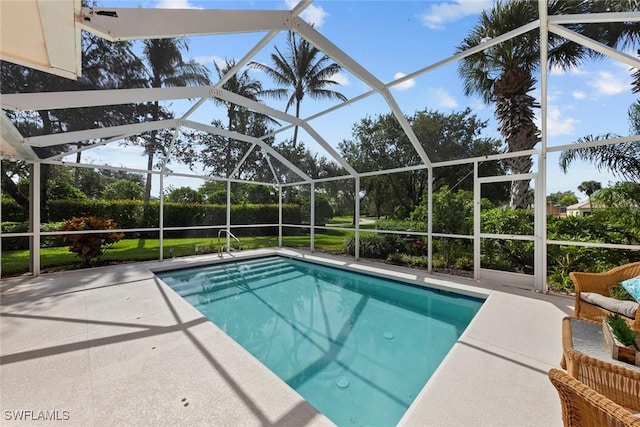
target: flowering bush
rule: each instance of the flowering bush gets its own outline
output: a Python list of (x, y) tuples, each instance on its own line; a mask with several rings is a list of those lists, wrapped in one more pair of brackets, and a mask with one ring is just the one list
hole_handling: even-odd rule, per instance
[[(77, 254), (83, 261), (85, 265), (89, 265), (93, 259), (97, 259), (101, 256), (116, 243), (124, 237), (124, 233), (120, 232), (110, 232), (106, 233), (76, 234), (66, 234), (61, 236), (62, 240), (69, 245), (69, 251)], [(90, 217), (74, 217), (70, 220), (65, 221), (59, 231), (109, 230), (118, 228), (117, 224), (113, 219), (88, 216)]]

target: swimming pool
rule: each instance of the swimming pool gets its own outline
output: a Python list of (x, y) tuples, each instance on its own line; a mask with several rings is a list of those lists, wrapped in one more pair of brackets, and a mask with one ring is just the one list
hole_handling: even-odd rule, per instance
[(368, 275), (284, 257), (275, 256), (166, 272), (155, 273), (166, 283), (282, 379), (321, 412), (338, 425), (393, 425), (397, 423), (482, 305), (482, 300), (455, 294), (441, 292)]

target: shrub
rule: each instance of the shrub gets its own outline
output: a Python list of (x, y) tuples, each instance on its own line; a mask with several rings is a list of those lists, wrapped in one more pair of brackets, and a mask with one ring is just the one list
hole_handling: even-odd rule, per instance
[[(106, 233), (82, 234), (66, 234), (61, 237), (63, 241), (69, 245), (69, 251), (77, 254), (83, 261), (85, 265), (89, 265), (93, 259), (98, 259), (110, 248), (124, 237), (124, 233), (120, 232), (108, 232)], [(111, 219), (100, 218), (96, 217), (73, 217), (72, 219), (65, 222), (59, 231), (107, 230), (118, 228), (117, 223)]]
[[(360, 256), (367, 258), (386, 259), (390, 254), (406, 252), (406, 245), (401, 236), (395, 235), (381, 235), (376, 234), (372, 235), (365, 235), (360, 237)], [(355, 238), (352, 237), (345, 240), (345, 252), (351, 255), (355, 255)]]

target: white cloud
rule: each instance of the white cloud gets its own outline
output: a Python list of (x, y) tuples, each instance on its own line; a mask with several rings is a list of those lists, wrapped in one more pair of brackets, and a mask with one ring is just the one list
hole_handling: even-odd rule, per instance
[[(547, 131), (549, 136), (570, 135), (574, 133), (577, 125), (581, 121), (570, 117), (564, 117), (560, 107), (556, 105), (549, 105), (547, 109)], [(534, 120), (536, 125), (540, 128), (541, 126), (541, 121), (539, 116), (536, 116)]]
[(479, 99), (474, 99), (469, 106), (474, 111), (482, 111), (488, 108), (488, 105)]
[[(329, 15), (322, 7), (318, 6), (312, 4), (306, 8), (304, 10), (300, 15), (302, 19), (311, 25), (313, 25), (316, 29), (320, 27), (325, 23), (326, 19)], [(299, 2), (299, 0), (285, 0), (286, 5), (289, 10), (296, 6)]]
[(585, 92), (579, 91), (575, 90), (577, 91), (573, 91), (571, 94), (573, 98), (578, 100), (585, 99), (587, 96)]
[(159, 0), (156, 5), (156, 8), (167, 9), (201, 9), (203, 8), (191, 5), (189, 0)]
[(610, 95), (614, 95), (631, 90), (630, 83), (624, 80), (622, 76), (613, 74), (613, 73), (606, 71), (600, 71), (595, 79), (588, 82), (590, 86), (595, 88), (600, 94)]
[(554, 65), (550, 67), (549, 74), (552, 75), (564, 75), (568, 74), (573, 76), (576, 75), (583, 75), (587, 74), (587, 72), (579, 68), (572, 67), (568, 69), (564, 69), (558, 65)]
[(351, 83), (350, 82), (348, 78), (345, 74), (341, 73), (336, 73), (330, 77), (330, 80), (336, 81), (338, 83), (343, 86), (347, 86)]
[(212, 55), (210, 56), (197, 56), (192, 59), (197, 62), (208, 67), (209, 69), (214, 70), (213, 63), (215, 62), (222, 70), (226, 65), (226, 60), (218, 56)]
[[(409, 89), (415, 86), (415, 81), (414, 79), (410, 79), (403, 82), (392, 87), (392, 89), (394, 89), (400, 91), (404, 91)], [(398, 72), (394, 74), (394, 80), (397, 80), (407, 75), (401, 72)]]
[(446, 108), (454, 108), (458, 106), (458, 102), (449, 94), (448, 94), (444, 88), (438, 88), (435, 93), (439, 105)]
[(443, 29), (446, 23), (457, 21), (464, 18), (469, 15), (473, 15), (478, 14), (484, 10), (490, 8), (492, 4), (491, 0), (456, 0), (452, 2), (445, 2), (431, 5), (427, 11), (419, 17), (423, 24), (428, 27), (436, 30)]

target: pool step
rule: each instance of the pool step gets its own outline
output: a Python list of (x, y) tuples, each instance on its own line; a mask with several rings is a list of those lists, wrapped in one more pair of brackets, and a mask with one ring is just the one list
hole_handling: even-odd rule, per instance
[(292, 268), (285, 263), (269, 263), (268, 265), (258, 266), (235, 265), (229, 264), (214, 266), (208, 268), (194, 275), (191, 273), (187, 275), (183, 275), (184, 282), (180, 284), (180, 277), (178, 276), (166, 280), (169, 285), (177, 292), (182, 295), (186, 290), (186, 293), (193, 293), (194, 285), (200, 291), (209, 290), (213, 287), (217, 287), (228, 282), (237, 282), (243, 279), (251, 279), (262, 274), (276, 274), (283, 269)]
[[(272, 276), (280, 276), (296, 270), (295, 268), (284, 261), (276, 259), (276, 260), (259, 264), (255, 263), (245, 263), (237, 264), (228, 263), (210, 266), (194, 275), (193, 271), (174, 274), (162, 278), (166, 283), (180, 295), (184, 297), (195, 294), (215, 291), (229, 287), (243, 285), (250, 281), (258, 279), (265, 279)], [(182, 278), (185, 282), (180, 282)]]
[(291, 269), (285, 273), (276, 275), (261, 277), (259, 281), (253, 282), (252, 284), (235, 282), (224, 285), (217, 286), (209, 292), (203, 291), (188, 295), (182, 297), (196, 307), (212, 302), (249, 293), (260, 294), (261, 289), (270, 287), (279, 283), (297, 279), (303, 275), (300, 271)]

